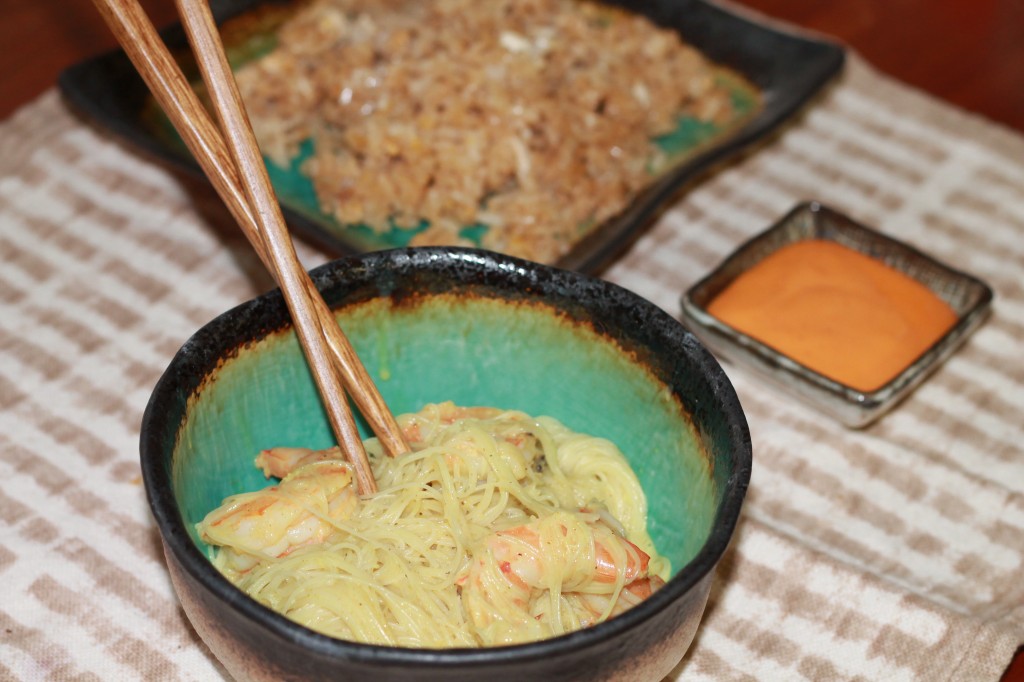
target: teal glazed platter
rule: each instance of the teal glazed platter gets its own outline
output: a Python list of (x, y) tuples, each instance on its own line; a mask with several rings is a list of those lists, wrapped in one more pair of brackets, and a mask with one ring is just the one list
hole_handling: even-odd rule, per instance
[[(654, 0), (647, 2), (623, 0), (609, 3), (649, 18), (657, 25), (671, 29), (715, 64), (717, 78), (729, 91), (734, 112), (730, 119), (713, 124), (682, 116), (675, 131), (653, 140), (670, 162), (656, 173), (619, 213), (604, 221), (579, 225), (579, 237), (555, 265), (592, 274), (604, 269), (652, 224), (657, 215), (695, 180), (772, 133), (803, 107), (842, 69), (845, 54), (839, 45), (820, 39), (789, 33), (733, 13), (704, 0)], [(153, 103), (145, 86), (122, 51), (114, 51), (76, 64), (60, 74), (59, 86), (71, 108), (178, 170), (201, 176), (200, 170)], [(308, 144), (284, 166), (267, 160), (269, 172), (290, 226), (298, 234), (336, 256), (405, 246), (427, 223), (379, 232), (360, 224), (342, 224), (322, 211), (312, 183), (300, 169), (313, 150)], [(250, 16), (257, 26), (259, 12), (289, 4), (264, 0), (213, 0), (212, 7), (225, 28)], [(256, 31), (234, 42), (225, 35), (232, 61), (237, 65), (269, 50), (273, 39)], [(182, 28), (176, 25), (163, 32), (167, 45), (180, 56), (185, 73), (193, 73)], [(483, 223), (463, 226), (458, 237), (477, 244), (489, 227)]]
[(393, 412), (403, 413), (448, 400), (464, 406), (493, 406), (554, 417), (572, 429), (613, 440), (630, 461), (649, 499), (649, 528), (659, 551), (672, 562), (672, 578), (646, 601), (608, 622), (570, 634), (529, 644), (483, 649), (420, 650), (353, 643), (318, 634), (262, 606), (229, 583), (210, 563), (210, 550), (195, 533), (195, 524), (229, 495), (268, 484), (251, 462), (261, 448), (288, 445), (322, 448), (334, 441), (280, 294), (275, 291), (230, 310), (206, 325), (184, 344), (156, 386), (143, 418), (140, 446), (145, 489), (162, 539), (172, 580), (189, 620), (214, 654), (238, 679), (414, 679), (419, 680), (660, 679), (677, 665), (691, 643), (704, 610), (714, 570), (734, 533), (751, 470), (751, 446), (745, 418), (732, 386), (711, 354), (669, 314), (622, 288), (584, 275), (480, 250), (436, 247), (382, 251), (335, 261), (315, 270), (312, 276)]

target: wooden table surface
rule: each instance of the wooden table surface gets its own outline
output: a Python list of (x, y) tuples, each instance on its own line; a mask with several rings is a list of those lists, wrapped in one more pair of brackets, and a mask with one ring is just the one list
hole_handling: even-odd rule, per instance
[[(835, 0), (831, 2), (810, 2), (806, 0), (741, 0), (743, 4), (766, 14), (834, 36), (852, 47), (880, 70), (956, 105), (979, 114), (1024, 133), (1024, 0)], [(4, 0), (4, 20), (0, 25), (0, 120), (53, 85), (61, 69), (83, 58), (113, 47), (115, 42), (88, 0)], [(173, 0), (140, 0), (158, 26), (175, 20)], [(1018, 654), (1003, 682), (1024, 682), (1024, 656)]]

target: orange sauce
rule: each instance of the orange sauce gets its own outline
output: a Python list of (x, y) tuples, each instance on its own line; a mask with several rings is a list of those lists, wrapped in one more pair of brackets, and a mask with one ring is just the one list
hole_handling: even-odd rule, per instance
[(958, 319), (952, 308), (921, 283), (875, 259), (829, 240), (809, 239), (790, 244), (773, 253), (741, 275), (713, 299), (707, 310), (711, 315), (827, 377), (863, 392), (876, 390), (900, 373), (954, 325)]

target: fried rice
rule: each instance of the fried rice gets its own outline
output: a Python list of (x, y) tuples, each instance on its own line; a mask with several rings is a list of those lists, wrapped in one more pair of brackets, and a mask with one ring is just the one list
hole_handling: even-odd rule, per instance
[(414, 230), (413, 244), (470, 244), (466, 228), (478, 227), (482, 247), (543, 262), (555, 262), (590, 228), (622, 211), (670, 160), (651, 140), (674, 130), (683, 116), (718, 124), (734, 116), (729, 91), (716, 80), (714, 65), (672, 31), (660, 28), (644, 17), (594, 2), (575, 0), (314, 0), (304, 3), (279, 29), (275, 49), (241, 67), (236, 75), (262, 149), (275, 163), (287, 167), (304, 142), (312, 140), (313, 152), (300, 168), (313, 184), (322, 211), (342, 224), (363, 224), (380, 233), (396, 228)]

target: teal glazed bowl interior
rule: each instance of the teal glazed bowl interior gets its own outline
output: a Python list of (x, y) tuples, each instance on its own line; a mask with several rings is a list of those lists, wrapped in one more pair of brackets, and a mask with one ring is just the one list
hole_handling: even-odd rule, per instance
[(629, 459), (649, 499), (649, 527), (660, 553), (671, 559), (673, 575), (665, 587), (639, 606), (599, 626), (537, 643), (488, 649), (421, 650), (350, 643), (315, 633), (258, 604), (226, 581), (209, 562), (210, 549), (197, 536), (194, 525), (231, 494), (268, 485), (252, 461), (259, 449), (283, 445), (323, 448), (333, 444), (333, 437), (279, 292), (272, 292), (229, 311), (199, 330), (179, 351), (154, 390), (142, 424), (141, 459), (147, 495), (163, 541), (171, 577), (184, 609), (200, 636), (232, 675), (240, 679), (317, 679), (354, 674), (355, 679), (491, 680), (552, 679), (660, 679), (678, 664), (691, 642), (704, 609), (714, 569), (733, 533), (750, 475), (751, 447), (746, 422), (733, 388), (712, 355), (670, 315), (628, 291), (599, 279), (482, 251), (447, 247), (377, 252), (329, 263), (311, 274), (394, 413), (399, 414), (448, 400), (464, 406), (487, 405), (555, 417), (572, 429), (611, 439)]

